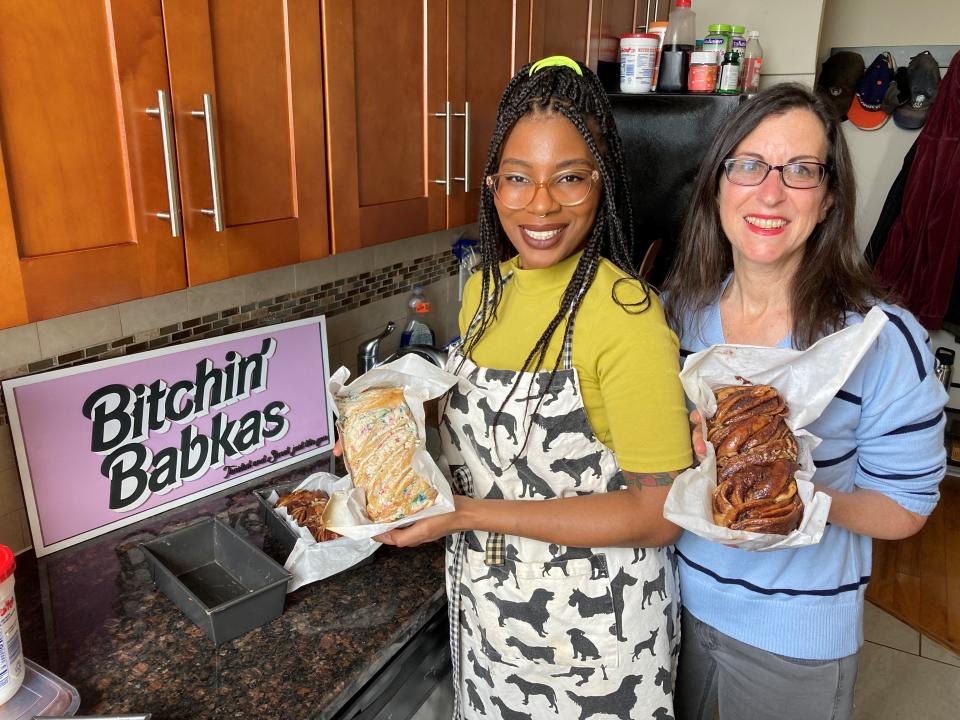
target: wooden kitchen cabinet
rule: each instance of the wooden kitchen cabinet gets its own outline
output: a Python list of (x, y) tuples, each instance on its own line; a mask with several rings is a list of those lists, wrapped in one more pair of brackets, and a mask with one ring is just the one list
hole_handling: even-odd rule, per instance
[[(329, 249), (327, 222), (319, 4), (313, 0), (266, 2), (259, 0), (162, 0), (181, 187), (188, 281), (194, 285), (328, 255)], [(217, 232), (214, 221), (203, 209), (213, 209), (211, 161), (204, 119), (193, 114), (203, 109), (203, 94), (210, 94), (216, 118), (214, 133), (222, 195), (223, 231)]]
[[(332, 233), (335, 252), (342, 252), (471, 222), (476, 220), (481, 177), (500, 94), (513, 73), (528, 57), (529, 0), (399, 0), (389, 3), (369, 3), (358, 0), (323, 0), (324, 52)], [(452, 117), (443, 118), (448, 103)], [(469, 101), (469, 124), (464, 116)]]
[(646, 12), (646, 4), (641, 0), (531, 0), (530, 57), (535, 58), (556, 55), (570, 56), (597, 71), (598, 61), (617, 62), (618, 36), (634, 32), (637, 23), (638, 3)]
[[(266, 3), (249, 0), (87, 0), (81, 3), (0, 0), (0, 328), (170, 291), (187, 286), (325, 255), (328, 251), (319, 8), (312, 0)], [(204, 121), (191, 114), (202, 107), (205, 92), (217, 118), (212, 127), (222, 188), (223, 232), (214, 232), (212, 219), (201, 211), (212, 206), (211, 173)], [(170, 180), (183, 214), (175, 238), (170, 220), (156, 215), (171, 212), (159, 116), (146, 111), (158, 107), (158, 90), (170, 97), (172, 109)]]

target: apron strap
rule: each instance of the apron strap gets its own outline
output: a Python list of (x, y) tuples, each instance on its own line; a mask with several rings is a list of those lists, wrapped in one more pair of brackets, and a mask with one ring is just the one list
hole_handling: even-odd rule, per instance
[[(454, 691), (454, 707), (453, 720), (461, 720), (463, 716), (460, 693), (461, 621), (462, 598), (460, 591), (467, 545), (464, 532), (460, 532), (452, 538), (452, 566), (450, 570), (452, 592), (448, 596), (448, 618)], [(453, 474), (453, 483), (455, 492), (473, 497), (474, 492), (473, 478), (465, 467), (460, 467)]]
[[(570, 370), (573, 366), (572, 357), (573, 359), (573, 336), (574, 324), (576, 312), (572, 310), (568, 315), (568, 317), (565, 329), (562, 350), (562, 365), (564, 370)], [(577, 296), (578, 302), (585, 293), (586, 288), (581, 288)]]
[[(483, 309), (490, 306), (493, 303), (494, 297), (489, 297), (484, 308), (479, 308), (472, 319), (466, 331), (462, 336), (464, 341), (470, 336), (476, 326), (480, 321)], [(501, 287), (505, 286), (508, 281), (513, 277), (513, 272), (511, 269), (501, 280)]]

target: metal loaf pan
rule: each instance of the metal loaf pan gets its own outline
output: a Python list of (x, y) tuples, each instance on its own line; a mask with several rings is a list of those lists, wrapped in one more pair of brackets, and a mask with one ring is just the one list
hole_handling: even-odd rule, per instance
[(281, 498), (293, 491), (299, 483), (298, 481), (290, 481), (257, 490), (253, 493), (257, 499), (261, 518), (270, 530), (272, 536), (284, 551), (285, 556), (291, 552), (299, 536), (277, 511), (272, 503), (267, 498), (273, 491)]
[(215, 643), (219, 645), (280, 616), (283, 610), (287, 584), (291, 576), (283, 567), (246, 541), (226, 524), (214, 517), (207, 517), (191, 526), (162, 536), (142, 544), (155, 582), (159, 589)]

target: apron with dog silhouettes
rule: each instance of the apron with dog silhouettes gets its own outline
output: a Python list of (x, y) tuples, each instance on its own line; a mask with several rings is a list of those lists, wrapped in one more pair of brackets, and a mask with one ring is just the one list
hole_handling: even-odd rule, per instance
[[(506, 720), (611, 718), (668, 720), (673, 717), (672, 689), (679, 646), (679, 598), (676, 565), (672, 549), (590, 548), (560, 546), (523, 537), (470, 531), (447, 538), (447, 588), (456, 704), (454, 718), (502, 718)], [(569, 322), (563, 344), (563, 366), (550, 381), (550, 372), (522, 373), (479, 367), (455, 350), (446, 367), (460, 378), (447, 397), (440, 428), (445, 457), (449, 461), (456, 492), (479, 498), (535, 501), (620, 490), (624, 480), (613, 452), (593, 435), (582, 401), (576, 369), (572, 367), (572, 326)], [(498, 417), (497, 412), (517, 380), (520, 384)]]

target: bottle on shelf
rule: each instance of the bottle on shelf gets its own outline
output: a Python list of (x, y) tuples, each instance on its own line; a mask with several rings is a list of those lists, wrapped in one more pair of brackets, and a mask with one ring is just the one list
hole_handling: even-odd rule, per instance
[(744, 35), (745, 27), (738, 25), (731, 25), (730, 43), (727, 49), (735, 51), (739, 53), (739, 59), (742, 64), (745, 48), (747, 44), (747, 40)]
[(724, 29), (729, 29), (729, 26), (721, 24), (713, 24), (708, 26), (709, 33), (703, 41), (702, 50), (717, 53), (718, 62), (729, 48), (727, 46), (728, 36), (724, 34)]
[(675, 8), (670, 12), (668, 24), (664, 36), (663, 46), (660, 57), (657, 90), (661, 92), (683, 93), (687, 91), (687, 83), (689, 55), (695, 48), (695, 14), (691, 8), (691, 0), (675, 0)]
[(652, 89), (656, 90), (659, 68), (660, 54), (662, 50), (663, 42), (664, 37), (668, 23), (664, 21), (655, 21), (650, 23), (649, 32), (658, 35), (658, 41), (656, 59), (652, 81)]
[(400, 339), (400, 347), (405, 347), (411, 345), (433, 345), (435, 337), (427, 322), (431, 309), (431, 305), (424, 294), (422, 285), (416, 283), (413, 287), (411, 295), (408, 301), (408, 320)]
[(739, 77), (740, 73), (739, 56), (738, 52), (732, 50), (727, 52), (724, 56), (720, 71), (720, 77), (717, 90), (717, 93), (723, 95), (738, 95)]
[(759, 31), (751, 30), (747, 36), (748, 40), (742, 64), (741, 73), (743, 78), (742, 87), (745, 94), (754, 94), (758, 92), (761, 73), (761, 67), (763, 60), (763, 50), (759, 40)]

